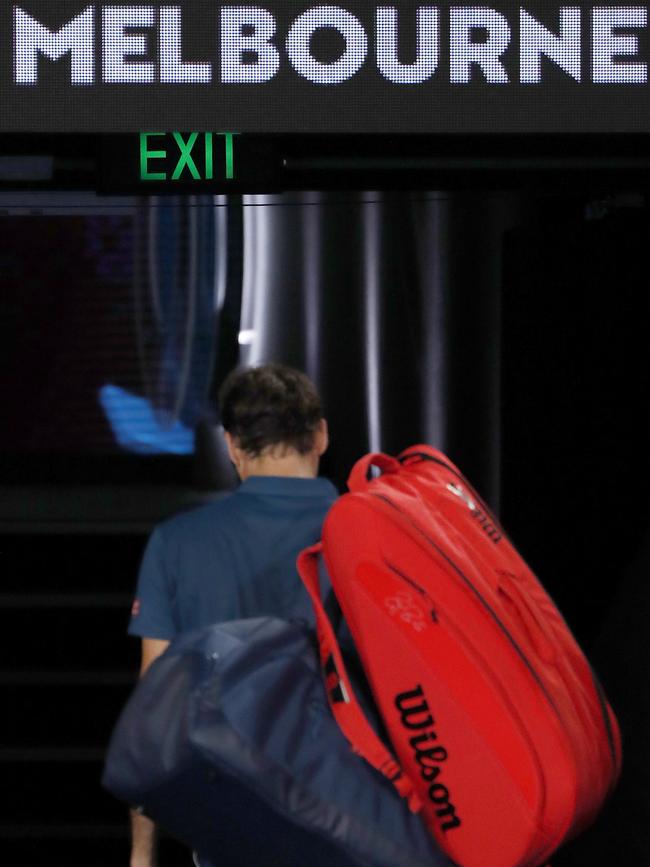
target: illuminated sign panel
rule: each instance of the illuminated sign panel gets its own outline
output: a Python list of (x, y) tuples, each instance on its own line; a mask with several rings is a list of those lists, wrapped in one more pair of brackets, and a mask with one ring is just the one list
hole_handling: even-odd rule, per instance
[[(287, 184), (284, 170), (286, 137), (260, 136), (222, 131), (147, 131), (136, 133), (100, 136), (98, 144), (98, 173), (95, 179), (97, 189), (104, 193), (148, 195), (169, 194), (207, 194), (284, 190)], [(288, 186), (293, 187), (289, 178)]]
[(543, 3), (474, 5), (375, 4), (347, 1), (342, 5), (318, 5), (274, 0), (270, 3), (231, 5), (204, 0), (188, 0), (177, 4), (118, 2), (103, 4), (56, 0), (0, 4), (0, 131), (136, 132), (145, 129), (233, 130), (257, 133), (459, 133), (650, 132), (650, 101), (647, 94), (650, 53), (647, 6)]
[(217, 137), (223, 138), (223, 156), (219, 165), (215, 166), (215, 135), (211, 132), (193, 132), (185, 136), (177, 131), (170, 134), (144, 132), (139, 135), (139, 180), (144, 182), (167, 181), (177, 182), (189, 177), (196, 181), (214, 181), (217, 177), (227, 181), (235, 179), (234, 136), (231, 132), (218, 133)]

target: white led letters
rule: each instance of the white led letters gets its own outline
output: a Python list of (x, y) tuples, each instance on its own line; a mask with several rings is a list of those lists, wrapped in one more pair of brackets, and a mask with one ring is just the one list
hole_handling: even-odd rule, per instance
[(422, 7), (417, 10), (417, 55), (415, 61), (409, 64), (401, 63), (398, 57), (399, 37), (398, 10), (392, 7), (379, 7), (376, 14), (377, 66), (383, 77), (396, 84), (418, 84), (430, 78), (436, 70), (439, 58), (439, 10), (435, 7)]
[[(214, 48), (213, 56), (189, 59), (183, 56), (183, 5), (151, 4), (143, 5), (87, 5), (57, 27), (48, 27), (18, 5), (13, 6), (13, 84), (37, 86), (52, 64), (64, 64), (71, 86), (106, 85), (264, 85), (279, 77), (298, 77), (317, 86), (338, 86), (357, 76), (362, 69), (387, 85), (408, 86), (445, 82), (455, 86), (522, 84), (544, 86), (549, 65), (561, 70), (568, 81), (601, 85), (647, 84), (647, 61), (639, 56), (639, 31), (647, 27), (647, 9), (643, 6), (561, 6), (547, 12), (542, 21), (522, 7), (510, 20), (499, 10), (488, 5), (443, 7), (423, 5), (408, 13), (390, 5), (380, 5), (364, 20), (339, 5), (315, 5), (305, 9), (297, 6), (293, 19), (278, 18), (271, 9), (255, 5), (205, 5), (210, 9)], [(314, 41), (322, 33), (330, 39), (330, 52), (320, 57)], [(409, 56), (402, 55), (402, 29), (410, 27)], [(589, 62), (583, 67), (583, 48), (589, 46)], [(331, 51), (333, 34), (339, 51)]]
[[(480, 68), (487, 81), (494, 84), (503, 84), (508, 82), (508, 75), (501, 60), (510, 40), (510, 28), (505, 17), (493, 9), (485, 7), (452, 7), (450, 11), (450, 79), (452, 83), (468, 83), (471, 79), (471, 69), (474, 64)], [(479, 29), (487, 34), (485, 40), (474, 41), (473, 35)]]
[(33, 85), (38, 83), (38, 54), (54, 61), (69, 53), (71, 58), (70, 80), (73, 85), (89, 85), (94, 83), (94, 6), (88, 6), (85, 10), (55, 31), (51, 31), (19, 7), (14, 7), (13, 13), (14, 33), (14, 80), (16, 84)]
[(102, 78), (105, 83), (114, 84), (148, 84), (156, 81), (156, 71), (154, 63), (146, 60), (136, 61), (132, 58), (146, 56), (148, 52), (148, 38), (146, 33), (132, 31), (154, 27), (156, 12), (154, 6), (131, 6), (125, 7), (109, 6), (103, 8), (102, 19), (103, 50), (102, 55)]
[(581, 81), (581, 15), (579, 7), (562, 7), (560, 10), (559, 35), (555, 35), (525, 10), (520, 9), (520, 79), (522, 83), (539, 84), (542, 79), (542, 68), (541, 59), (543, 55), (577, 81)]
[(181, 20), (182, 12), (180, 7), (165, 7), (160, 8), (159, 30), (161, 35), (160, 42), (160, 82), (166, 84), (195, 83), (210, 83), (212, 78), (212, 68), (210, 63), (192, 63), (183, 61), (181, 47), (182, 41)]
[(613, 30), (646, 28), (647, 14), (645, 7), (599, 7), (592, 10), (593, 51), (592, 56), (592, 81), (602, 84), (644, 84), (647, 80), (647, 64), (627, 62), (616, 60), (614, 56), (635, 56), (638, 50), (638, 39), (636, 35), (615, 34)]
[[(368, 38), (360, 21), (348, 11), (336, 6), (319, 6), (306, 11), (295, 20), (289, 31), (286, 44), (289, 61), (299, 75), (316, 84), (337, 84), (350, 78), (360, 69), (365, 60), (368, 48)], [(337, 60), (329, 63), (320, 62), (313, 57), (310, 51), (311, 38), (317, 30), (323, 28), (335, 29), (342, 37), (345, 43), (344, 51)]]
[[(221, 11), (221, 79), (223, 83), (238, 84), (252, 84), (265, 82), (274, 77), (280, 66), (280, 57), (277, 49), (271, 42), (276, 30), (275, 20), (271, 13), (261, 7), (223, 7)], [(245, 63), (245, 54), (251, 55), (254, 59)], [(244, 30), (251, 31), (245, 35)]]

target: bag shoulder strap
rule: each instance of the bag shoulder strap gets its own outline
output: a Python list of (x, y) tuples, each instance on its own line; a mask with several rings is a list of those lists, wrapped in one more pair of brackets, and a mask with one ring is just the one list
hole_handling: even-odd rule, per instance
[(405, 774), (395, 758), (381, 741), (366, 718), (354, 694), (334, 631), (321, 600), (320, 585), (318, 570), (318, 560), (323, 545), (319, 543), (302, 551), (297, 562), (299, 574), (311, 598), (315, 613), (321, 665), (323, 670), (329, 703), (336, 721), (354, 751), (392, 782), (399, 794), (407, 800), (410, 810), (415, 813), (421, 811), (422, 805), (411, 781)]

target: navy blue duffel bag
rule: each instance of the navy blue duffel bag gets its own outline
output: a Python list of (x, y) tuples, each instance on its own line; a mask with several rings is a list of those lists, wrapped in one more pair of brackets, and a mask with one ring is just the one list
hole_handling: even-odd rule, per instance
[(302, 623), (263, 618), (214, 625), (179, 637), (153, 665), (135, 689), (115, 727), (107, 757), (102, 784), (117, 797), (143, 812), (218, 867), (444, 867), (450, 863), (389, 782), (353, 752), (330, 712), (320, 672), (314, 634)]

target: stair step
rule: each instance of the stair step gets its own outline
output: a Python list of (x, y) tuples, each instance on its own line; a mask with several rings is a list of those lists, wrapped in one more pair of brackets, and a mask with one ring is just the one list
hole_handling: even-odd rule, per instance
[(0, 764), (38, 764), (43, 765), (51, 763), (102, 762), (105, 754), (105, 749), (94, 747), (75, 747), (0, 747)]
[(127, 822), (118, 825), (114, 824), (106, 825), (60, 824), (0, 825), (0, 840), (23, 840), (31, 838), (38, 838), (49, 841), (60, 840), (95, 840), (99, 838), (106, 840), (124, 840), (129, 838), (129, 828)]
[[(0, 484), (0, 534), (16, 537), (24, 534), (28, 538), (57, 536), (78, 539), (82, 536), (94, 537), (98, 546), (103, 536), (105, 545), (116, 538), (123, 547), (128, 536), (144, 540), (157, 523), (179, 512), (204, 505), (223, 496), (223, 492), (192, 490), (189, 486), (193, 460), (177, 456), (172, 460), (167, 456), (150, 456), (136, 460), (127, 454), (110, 456), (87, 453), (83, 455), (36, 456), (28, 465), (11, 464), (3, 466), (4, 484)], [(16, 375), (4, 376), (0, 367), (0, 386), (14, 383)], [(68, 484), (52, 484), (54, 478), (67, 478)], [(83, 477), (96, 480), (91, 484), (78, 484)], [(89, 436), (96, 437), (97, 432), (88, 432)], [(25, 486), (26, 479), (33, 483)]]
[(21, 593), (29, 591), (34, 593), (81, 592), (132, 593), (147, 538), (146, 534), (127, 535), (83, 534), (72, 536), (68, 534), (0, 534), (0, 569), (3, 593)]
[[(40, 826), (31, 824), (17, 827), (0, 826), (0, 848), (4, 864), (31, 867), (116, 867), (129, 864), (129, 838), (128, 821), (126, 815), (121, 825), (109, 826), (96, 825)], [(161, 837), (159, 844), (159, 867), (192, 867), (191, 855), (187, 848), (169, 837)], [(6, 837), (2, 830), (8, 831)]]
[(133, 675), (113, 674), (117, 682), (101, 683), (93, 672), (84, 673), (89, 679), (84, 683), (47, 681), (45, 677), (39, 682), (36, 678), (30, 683), (15, 682), (7, 684), (0, 671), (0, 684), (3, 688), (3, 712), (0, 716), (0, 756), (9, 749), (33, 750), (40, 748), (47, 750), (66, 748), (105, 748), (116, 720), (136, 681)]
[(0, 611), (7, 609), (62, 608), (115, 608), (123, 610), (128, 610), (132, 602), (132, 594), (116, 593), (26, 593), (0, 593)]
[(50, 670), (74, 671), (76, 667), (83, 670), (109, 670), (137, 671), (139, 666), (140, 642), (126, 635), (130, 609), (126, 605), (122, 607), (68, 607), (0, 608), (0, 658), (3, 669), (19, 671)]
[(133, 672), (111, 671), (30, 671), (26, 672), (6, 671), (0, 671), (0, 685), (7, 686), (34, 686), (49, 685), (68, 686), (72, 685), (79, 686), (105, 685), (110, 686), (131, 686), (135, 680), (135, 676)]
[(119, 825), (126, 819), (127, 808), (101, 788), (102, 761), (95, 759), (85, 761), (71, 762), (66, 759), (59, 761), (50, 761), (38, 764), (29, 762), (7, 761), (1, 764), (2, 777), (12, 796), (6, 800), (3, 810), (3, 825), (27, 826), (32, 825)]

